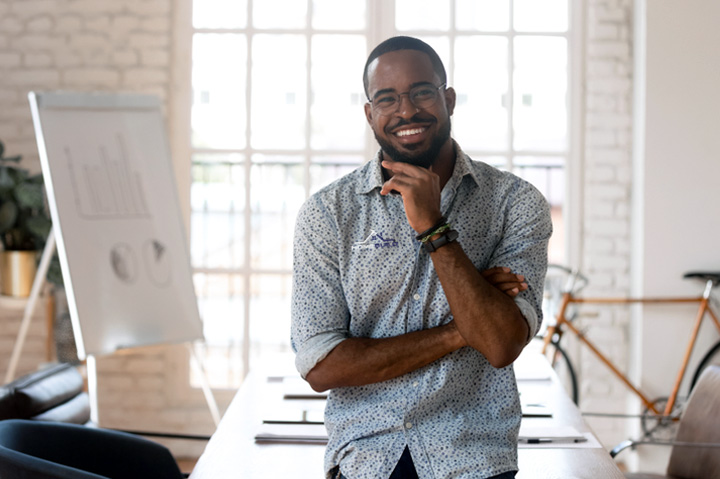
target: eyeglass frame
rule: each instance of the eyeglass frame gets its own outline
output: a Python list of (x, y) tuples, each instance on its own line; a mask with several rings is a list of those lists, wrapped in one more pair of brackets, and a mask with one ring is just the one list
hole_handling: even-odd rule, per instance
[[(435, 105), (437, 98), (435, 100), (432, 104), (422, 107), (415, 104), (410, 94), (415, 89), (430, 85), (437, 91), (447, 86), (447, 81), (436, 87), (432, 82), (422, 82), (422, 83), (414, 86), (408, 91), (400, 93), (395, 93), (398, 103), (396, 109), (392, 111), (381, 112), (374, 102), (377, 98), (379, 93), (385, 90), (381, 90), (374, 95), (374, 100), (368, 99), (368, 103), (370, 104), (374, 111), (381, 115), (386, 116), (394, 113), (398, 111), (402, 103), (401, 98), (403, 95), (407, 95), (411, 104), (417, 108), (422, 109), (428, 108)], [(388, 89), (387, 94), (390, 94), (390, 89)]]

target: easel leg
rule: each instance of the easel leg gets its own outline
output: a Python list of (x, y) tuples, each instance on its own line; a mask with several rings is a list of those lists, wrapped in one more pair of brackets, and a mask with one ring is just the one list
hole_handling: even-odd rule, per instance
[(190, 352), (191, 358), (191, 363), (200, 377), (202, 389), (211, 414), (216, 427), (219, 425), (220, 417), (219, 409), (209, 383), (205, 369), (201, 360), (196, 353), (192, 343), (187, 343), (187, 346)]
[(5, 383), (9, 383), (14, 379), (21, 352), (28, 332), (40, 292), (44, 283), (51, 259), (55, 251), (55, 241), (54, 230), (51, 229), (47, 239), (39, 265), (32, 285), (31, 292), (25, 307), (23, 317), (7, 370), (5, 378)]

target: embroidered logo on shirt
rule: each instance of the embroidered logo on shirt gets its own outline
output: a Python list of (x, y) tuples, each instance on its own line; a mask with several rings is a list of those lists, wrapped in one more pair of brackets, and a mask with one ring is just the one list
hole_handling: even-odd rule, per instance
[(354, 243), (352, 247), (353, 250), (373, 249), (378, 249), (392, 247), (399, 247), (397, 240), (393, 238), (384, 238), (383, 234), (377, 233), (372, 229), (370, 235), (363, 241)]

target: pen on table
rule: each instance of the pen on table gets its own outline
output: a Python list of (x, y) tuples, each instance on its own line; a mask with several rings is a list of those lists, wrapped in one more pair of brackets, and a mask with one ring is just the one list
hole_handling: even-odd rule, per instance
[(530, 444), (558, 444), (577, 443), (586, 442), (588, 438), (582, 437), (575, 438), (523, 438), (519, 439), (519, 443)]

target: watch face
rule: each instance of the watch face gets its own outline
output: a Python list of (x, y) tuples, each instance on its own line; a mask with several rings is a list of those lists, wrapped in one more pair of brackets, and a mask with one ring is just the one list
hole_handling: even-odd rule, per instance
[(444, 232), (440, 237), (433, 241), (429, 241), (423, 244), (423, 246), (427, 251), (432, 253), (441, 247), (456, 240), (458, 236), (458, 231), (450, 229)]

